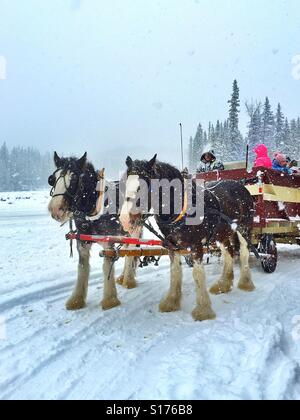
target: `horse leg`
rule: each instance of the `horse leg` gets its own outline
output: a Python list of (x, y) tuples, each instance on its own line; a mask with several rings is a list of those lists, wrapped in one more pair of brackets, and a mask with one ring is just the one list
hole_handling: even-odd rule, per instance
[[(127, 289), (133, 289), (137, 287), (136, 278), (136, 270), (138, 262), (138, 259), (134, 257), (126, 257), (125, 259), (125, 263), (123, 272), (121, 276), (117, 279), (117, 283)], [(140, 238), (142, 233), (142, 229), (141, 227), (137, 227), (135, 233), (131, 236), (138, 239)], [(129, 246), (128, 249), (132, 249)]]
[(133, 257), (126, 257), (125, 260), (124, 274), (120, 277), (123, 277), (122, 286), (127, 289), (133, 289), (137, 287), (136, 278), (137, 258)]
[(174, 312), (179, 310), (181, 305), (182, 287), (182, 272), (181, 255), (176, 253), (170, 255), (171, 265), (171, 276), (170, 289), (168, 294), (166, 298), (161, 301), (159, 308), (161, 312)]
[(118, 298), (117, 294), (117, 290), (115, 280), (115, 269), (114, 264), (115, 264), (113, 259), (105, 256), (103, 265), (104, 283), (104, 290), (103, 299), (101, 303), (103, 310), (107, 310), (111, 309), (120, 305), (121, 303)]
[(194, 261), (193, 275), (196, 285), (196, 308), (193, 310), (192, 315), (195, 321), (211, 320), (216, 318), (216, 315), (212, 308), (212, 306), (208, 291), (207, 291), (205, 271), (204, 272), (203, 258)]
[(77, 247), (79, 255), (78, 274), (77, 282), (71, 298), (67, 301), (66, 306), (67, 310), (73, 311), (81, 309), (86, 306), (86, 300), (88, 288), (89, 275), (90, 271), (90, 265), (89, 265), (91, 245), (83, 243), (79, 241), (77, 243)]
[(255, 286), (252, 280), (251, 275), (250, 265), (249, 262), (250, 254), (247, 242), (242, 235), (238, 232), (237, 234), (239, 239), (240, 245), (240, 257), (241, 271), (239, 283), (238, 285), (239, 289), (249, 292), (251, 292), (255, 290)]
[(227, 242), (221, 245), (221, 249), (222, 255), (224, 259), (224, 263), (223, 272), (220, 280), (215, 284), (214, 284), (210, 290), (210, 293), (217, 295), (221, 294), (225, 294), (231, 292), (233, 287), (234, 275), (233, 266), (234, 262), (233, 258), (234, 256), (234, 252), (229, 240)]

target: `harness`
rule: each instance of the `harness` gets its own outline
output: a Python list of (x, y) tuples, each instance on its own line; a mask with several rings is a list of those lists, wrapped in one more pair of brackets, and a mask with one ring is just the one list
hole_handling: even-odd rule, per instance
[[(49, 195), (53, 198), (59, 197), (63, 197), (70, 201), (70, 210), (78, 215), (82, 212), (76, 211), (76, 206), (82, 199), (83, 192), (84, 186), (84, 180), (85, 174), (79, 168), (75, 167), (69, 167), (65, 168), (63, 167), (58, 169), (49, 177), (48, 182), (52, 188)], [(97, 173), (98, 184), (96, 189), (99, 193), (96, 204), (95, 209), (90, 216), (86, 216), (86, 220), (92, 221), (99, 220), (101, 211), (104, 205), (105, 179), (104, 175), (105, 171), (104, 169)], [(65, 193), (54, 194), (56, 188), (58, 183), (61, 179), (63, 180), (65, 189)], [(70, 184), (68, 188), (66, 178), (68, 170), (70, 173)], [(55, 175), (61, 171), (61, 173), (58, 179)], [(91, 194), (95, 194), (95, 191), (92, 191)]]

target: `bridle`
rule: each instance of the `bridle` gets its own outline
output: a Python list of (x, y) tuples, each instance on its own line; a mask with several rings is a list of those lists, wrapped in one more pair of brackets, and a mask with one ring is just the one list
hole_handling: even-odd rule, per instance
[[(48, 182), (51, 187), (50, 195), (52, 198), (59, 197), (64, 197), (68, 204), (69, 210), (75, 214), (83, 218), (91, 221), (98, 220), (101, 215), (102, 208), (104, 205), (104, 194), (105, 184), (104, 169), (96, 173), (92, 176), (88, 173), (84, 172), (79, 168), (74, 165), (72, 166), (66, 166), (58, 168), (49, 178)], [(55, 192), (57, 185), (60, 180), (63, 180), (65, 191), (64, 193), (59, 193), (55, 194)], [(70, 174), (70, 186), (67, 185), (67, 177), (68, 171)], [(82, 206), (82, 202), (87, 203), (88, 207), (85, 206), (82, 208), (78, 206)], [(95, 179), (95, 186), (91, 180), (91, 178)], [(58, 172), (62, 173), (57, 177)]]
[[(70, 169), (59, 168), (48, 178), (48, 183), (51, 187), (50, 195), (52, 198), (61, 197), (67, 198), (73, 202), (76, 198), (81, 188), (80, 179), (80, 175), (77, 171), (73, 171)], [(55, 194), (55, 190), (58, 183), (62, 178), (63, 180), (65, 189), (64, 193)], [(67, 186), (66, 176), (68, 171), (70, 171), (70, 187)], [(57, 179), (56, 174), (61, 172), (60, 176)], [(78, 187), (75, 190), (74, 185), (78, 183)]]

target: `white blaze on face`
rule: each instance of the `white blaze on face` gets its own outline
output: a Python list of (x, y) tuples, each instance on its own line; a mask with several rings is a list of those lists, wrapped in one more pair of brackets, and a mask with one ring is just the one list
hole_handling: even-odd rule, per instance
[(124, 204), (123, 204), (120, 216), (120, 220), (123, 227), (126, 232), (131, 232), (133, 227), (132, 226), (130, 220), (130, 216), (133, 206), (133, 204), (137, 196), (140, 184), (139, 181), (139, 176), (137, 175), (130, 175), (127, 180), (126, 184), (126, 188), (125, 199)]
[(64, 196), (63, 196), (66, 192), (70, 185), (70, 178), (71, 174), (69, 170), (66, 175), (62, 177), (62, 171), (58, 171), (56, 175), (57, 182), (55, 187), (53, 191), (53, 197), (49, 204), (49, 211), (54, 219), (58, 221), (63, 222), (66, 216), (66, 212), (64, 200)]

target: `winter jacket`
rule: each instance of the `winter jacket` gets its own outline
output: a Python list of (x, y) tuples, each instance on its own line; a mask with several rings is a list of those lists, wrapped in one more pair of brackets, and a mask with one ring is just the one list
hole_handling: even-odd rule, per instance
[(254, 151), (257, 156), (254, 165), (254, 167), (259, 167), (272, 168), (272, 162), (268, 154), (268, 148), (263, 144), (259, 145), (254, 149)]
[(223, 163), (219, 162), (217, 163), (207, 163), (203, 165), (200, 166), (197, 171), (199, 173), (209, 172), (216, 171), (224, 171), (225, 169)]
[[(201, 158), (202, 166), (201, 164), (197, 171), (199, 173), (215, 171), (223, 171), (225, 168), (223, 164), (223, 163), (220, 162), (216, 163), (216, 158), (213, 150), (209, 150), (203, 154)], [(206, 162), (205, 156), (206, 154), (210, 154), (212, 158), (212, 161), (208, 162), (207, 160)]]
[(277, 160), (275, 158), (273, 161), (272, 167), (273, 169), (281, 172), (284, 173), (291, 175), (293, 174), (293, 170), (286, 166), (281, 166)]

